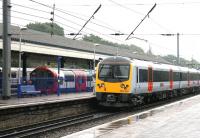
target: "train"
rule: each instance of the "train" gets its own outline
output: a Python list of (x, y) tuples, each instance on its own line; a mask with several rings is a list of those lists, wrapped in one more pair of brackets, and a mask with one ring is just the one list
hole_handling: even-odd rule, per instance
[[(11, 85), (11, 90), (12, 94), (15, 94), (17, 91), (17, 85), (19, 84), (19, 68), (17, 67), (11, 67), (10, 81)], [(26, 83), (30, 78), (30, 73), (35, 69), (33, 68), (27, 68), (26, 71), (27, 74), (25, 75), (27, 75), (26, 78), (22, 79), (22, 69), (21, 67), (20, 80), (21, 82), (20, 83), (24, 83), (23, 80), (26, 80)], [(0, 67), (0, 94), (2, 91), (2, 67)]]
[(60, 68), (59, 70), (56, 68), (50, 68), (46, 66), (40, 66), (36, 68), (30, 73), (30, 79), (32, 84), (35, 85), (35, 88), (43, 93), (49, 94), (52, 93), (57, 93), (58, 91), (63, 93), (74, 92), (93, 92), (94, 83), (94, 79), (93, 77), (94, 71), (90, 70), (80, 69), (72, 69)]
[(97, 68), (95, 89), (96, 93), (96, 98), (100, 105), (105, 106), (118, 107), (131, 106), (135, 106), (158, 100), (169, 98), (187, 93), (192, 92), (198, 91), (200, 87), (200, 71), (196, 69), (191, 68), (159, 63), (126, 58), (127, 57), (113, 56), (114, 57), (109, 57), (105, 59), (98, 63)]

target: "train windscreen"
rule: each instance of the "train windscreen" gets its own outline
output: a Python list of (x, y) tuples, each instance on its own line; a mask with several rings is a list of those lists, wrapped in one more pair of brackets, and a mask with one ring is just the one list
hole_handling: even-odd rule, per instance
[(106, 64), (102, 64), (99, 66), (99, 70), (98, 77), (99, 79), (104, 81), (107, 82), (120, 82), (125, 81), (129, 79), (130, 65), (118, 65)]

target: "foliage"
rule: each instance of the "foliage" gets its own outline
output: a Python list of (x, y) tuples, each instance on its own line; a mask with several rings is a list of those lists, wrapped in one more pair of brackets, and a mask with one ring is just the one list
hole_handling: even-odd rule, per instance
[(27, 28), (28, 28), (39, 31), (49, 33), (51, 34), (52, 31), (54, 35), (57, 35), (64, 36), (64, 29), (55, 23), (53, 23), (53, 31), (52, 28), (52, 23), (47, 23), (49, 22), (43, 23), (38, 22), (34, 23), (31, 23), (27, 24)]
[(98, 36), (96, 36), (92, 34), (88, 35), (90, 36), (84, 35), (83, 40), (86, 41), (94, 43), (96, 43), (100, 44), (105, 45), (116, 47), (118, 47), (122, 49), (128, 49), (132, 51), (135, 51), (140, 54), (144, 54), (143, 48), (142, 50), (141, 48), (134, 45), (133, 44), (129, 45), (114, 43), (103, 39)]
[[(199, 64), (200, 64), (199, 62), (193, 59), (190, 61), (183, 58), (180, 58), (180, 65), (183, 66), (188, 67), (199, 68)], [(173, 55), (166, 55), (168, 56), (163, 56), (164, 59), (173, 64), (177, 65), (177, 57)]]

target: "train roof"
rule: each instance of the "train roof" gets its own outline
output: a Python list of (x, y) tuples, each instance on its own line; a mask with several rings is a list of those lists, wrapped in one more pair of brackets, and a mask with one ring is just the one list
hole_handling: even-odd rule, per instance
[[(91, 73), (89, 72), (94, 73), (94, 71), (92, 70), (82, 69), (78, 69), (64, 68), (60, 68), (60, 72), (61, 74), (64, 70), (64, 72), (67, 71), (83, 71), (88, 72)], [(33, 70), (39, 70), (37, 69), (42, 70), (49, 70), (49, 71), (57, 73), (58, 72), (58, 68), (51, 68), (47, 66), (39, 66)]]
[(155, 69), (160, 69), (167, 70), (172, 69), (173, 71), (177, 71), (181, 70), (183, 72), (192, 72), (197, 73), (195, 72), (200, 72), (199, 70), (191, 68), (178, 66), (173, 65), (169, 64), (165, 64), (151, 61), (145, 61), (136, 59), (132, 59), (124, 57), (118, 56), (112, 56), (114, 57), (110, 57), (105, 59), (100, 62), (100, 64), (117, 63), (125, 64), (130, 63), (137, 66), (142, 68), (146, 68), (151, 67)]
[(104, 64), (113, 64), (111, 63), (118, 64), (130, 64), (131, 62), (132, 61), (128, 58), (119, 56), (114, 56), (106, 58), (99, 63)]

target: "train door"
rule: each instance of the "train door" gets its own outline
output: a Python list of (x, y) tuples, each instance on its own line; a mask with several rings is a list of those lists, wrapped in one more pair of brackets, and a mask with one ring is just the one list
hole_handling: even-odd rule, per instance
[(153, 72), (152, 67), (148, 67), (148, 92), (152, 92), (153, 88)]
[(188, 83), (188, 87), (190, 87), (190, 74), (188, 70), (187, 77)]
[(172, 69), (170, 69), (169, 74), (170, 87), (171, 91), (173, 88), (173, 73)]
[(78, 92), (82, 91), (86, 91), (86, 75), (84, 71), (76, 71), (75, 74), (75, 81), (76, 85), (75, 83), (76, 91)]

